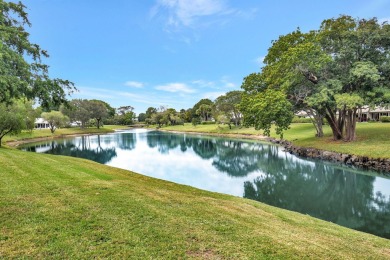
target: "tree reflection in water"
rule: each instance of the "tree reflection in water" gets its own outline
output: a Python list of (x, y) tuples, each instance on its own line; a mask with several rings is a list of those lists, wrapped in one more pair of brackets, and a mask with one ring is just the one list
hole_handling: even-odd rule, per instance
[(98, 135), (95, 143), (95, 139), (92, 143), (89, 136), (82, 136), (76, 139), (69, 140), (65, 139), (61, 141), (57, 141), (43, 142), (38, 145), (31, 147), (24, 149), (30, 151), (36, 151), (38, 147), (40, 149), (44, 149), (46, 154), (63, 155), (81, 158), (92, 160), (100, 163), (105, 164), (117, 155), (116, 151), (114, 147), (106, 148), (102, 148), (101, 141), (101, 137)]
[(280, 151), (278, 147), (265, 144), (235, 140), (229, 140), (221, 138), (203, 137), (156, 132), (148, 132), (147, 137), (148, 146), (152, 148), (157, 147), (161, 153), (169, 153), (169, 150), (179, 147), (182, 152), (191, 149), (202, 159), (212, 160), (212, 165), (218, 170), (232, 177), (244, 177), (253, 172), (261, 172), (263, 176), (256, 178), (253, 182), (245, 181), (244, 186), (244, 197), (263, 202), (270, 205), (303, 213), (358, 230), (390, 238), (390, 200), (380, 193), (374, 194), (373, 183), (377, 177), (353, 173), (350, 169), (320, 162), (299, 160), (295, 157)]
[(264, 173), (261, 177), (257, 177), (252, 183), (248, 181), (244, 183), (244, 197), (263, 202), (270, 205), (299, 212), (355, 229), (385, 237), (390, 238), (390, 200), (380, 193), (374, 194), (373, 183), (377, 177), (353, 173), (348, 169), (318, 162), (305, 162), (301, 160), (297, 160), (293, 157), (287, 157), (282, 160), (278, 160), (276, 155), (268, 155), (274, 156), (275, 160), (260, 161), (259, 165), (259, 169)]
[[(70, 140), (48, 142), (25, 149), (35, 151), (85, 158), (105, 164), (117, 156), (116, 149), (137, 151), (137, 142), (146, 143), (149, 151), (142, 147), (141, 152), (148, 152), (152, 149), (156, 149), (160, 154), (172, 156), (178, 153), (187, 153), (191, 156), (198, 157), (207, 162), (205, 167), (211, 167), (227, 177), (235, 177), (234, 183), (243, 188), (244, 197), (256, 200), (278, 207), (296, 211), (352, 228), (384, 237), (390, 238), (390, 198), (385, 197), (382, 193), (374, 191), (374, 185), (378, 177), (354, 173), (352, 169), (322, 162), (302, 160), (283, 152), (276, 146), (250, 141), (230, 140), (222, 138), (170, 133), (153, 131), (147, 131), (138, 135), (134, 132), (128, 132), (110, 135), (93, 137), (81, 137)], [(204, 179), (205, 183), (220, 181), (225, 178), (219, 178)], [(253, 174), (260, 177), (249, 177)], [(174, 149), (175, 153), (169, 154)]]
[(257, 162), (262, 155), (261, 152), (262, 145), (261, 144), (233, 141), (209, 137), (200, 137), (188, 135), (182, 135), (152, 131), (147, 133), (147, 143), (150, 148), (157, 148), (160, 153), (164, 154), (168, 154), (170, 150), (180, 147), (180, 151), (184, 152), (191, 148), (201, 159), (212, 159), (212, 165), (220, 171), (224, 172), (233, 177), (240, 177), (248, 175), (249, 173), (258, 170)]

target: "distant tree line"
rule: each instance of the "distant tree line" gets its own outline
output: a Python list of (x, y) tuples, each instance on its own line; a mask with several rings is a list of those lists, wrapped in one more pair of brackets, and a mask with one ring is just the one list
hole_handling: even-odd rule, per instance
[(159, 127), (171, 125), (180, 125), (186, 123), (191, 123), (196, 126), (197, 124), (206, 123), (213, 123), (229, 125), (230, 129), (232, 125), (240, 126), (242, 122), (242, 115), (239, 108), (239, 103), (240, 105), (242, 91), (230, 91), (225, 94), (220, 96), (214, 101), (207, 99), (202, 99), (195, 104), (192, 108), (186, 109), (182, 109), (178, 111), (172, 108), (161, 106), (157, 108), (153, 107), (149, 107), (144, 113), (140, 113), (138, 117), (138, 122), (144, 122), (147, 124), (154, 124)]
[[(390, 26), (387, 22), (381, 23), (375, 18), (367, 19), (355, 19), (345, 14), (337, 18), (327, 19), (322, 22), (319, 29), (305, 32), (298, 29), (273, 41), (264, 60), (264, 66), (260, 72), (253, 73), (245, 77), (241, 87), (244, 91), (231, 91), (213, 101), (209, 99), (202, 99), (191, 108), (178, 110), (164, 106), (156, 107), (149, 107), (145, 112), (138, 115), (138, 121), (160, 126), (169, 125), (212, 123), (240, 126), (253, 126), (269, 135), (272, 124), (281, 137), (292, 121), (295, 112), (303, 110), (312, 118), (318, 137), (323, 136), (322, 124), (325, 120), (332, 131), (334, 140), (354, 141), (356, 137), (356, 129), (357, 115), (364, 105), (375, 106), (390, 106)], [(49, 77), (49, 66), (43, 62), (50, 55), (37, 44), (30, 42), (26, 28), (31, 26), (23, 3), (0, 1), (0, 142), (5, 135), (18, 133), (24, 129), (33, 130), (36, 117), (42, 116), (49, 124), (52, 132), (72, 122), (76, 122), (82, 127), (95, 126), (99, 128), (104, 124), (130, 125), (136, 118), (133, 106), (127, 105), (115, 109), (105, 102), (100, 100), (76, 99), (69, 101), (65, 98), (76, 89), (70, 80)], [(34, 103), (39, 104), (38, 108), (34, 108)]]

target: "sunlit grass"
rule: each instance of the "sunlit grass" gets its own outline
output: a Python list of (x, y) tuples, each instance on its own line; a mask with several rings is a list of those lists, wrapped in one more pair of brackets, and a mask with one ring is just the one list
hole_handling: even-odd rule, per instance
[(294, 259), (310, 258), (325, 259), (360, 259), (364, 258), (383, 259), (390, 257), (390, 244), (389, 240), (352, 230), (308, 216), (269, 206), (258, 202), (221, 194), (209, 192), (140, 175), (127, 171), (102, 165), (82, 159), (25, 152), (3, 147), (0, 151), (0, 221), (0, 258), (26, 258), (45, 259), (49, 258), (76, 259), (108, 258), (123, 259), (183, 259), (187, 258), (208, 259), (254, 259), (271, 258)]
[[(298, 123), (296, 124), (291, 124), (290, 129), (284, 132), (284, 139), (291, 141), (298, 146), (309, 147), (338, 152), (376, 158), (390, 158), (390, 124), (382, 123), (357, 123), (357, 140), (353, 142), (335, 141), (332, 138), (331, 130), (328, 126), (324, 126), (324, 130), (325, 136), (322, 138), (315, 137), (315, 130), (312, 124), (306, 123)], [(193, 132), (205, 133), (222, 134), (260, 135), (262, 135), (263, 131), (258, 131), (253, 128), (245, 128), (233, 127), (231, 129), (226, 125), (198, 125), (195, 127), (190, 124), (186, 124), (183, 126), (173, 126), (163, 127), (162, 130), (176, 131)], [(279, 138), (272, 129), (271, 134), (272, 137)]]
[(62, 128), (56, 129), (56, 131), (52, 134), (49, 129), (35, 129), (32, 131), (23, 131), (17, 135), (7, 135), (3, 137), (2, 142), (18, 141), (22, 140), (40, 138), (46, 138), (59, 137), (67, 135), (91, 134), (101, 134), (108, 133), (112, 132), (117, 129), (127, 129), (127, 126), (110, 125), (106, 125), (98, 129), (95, 127), (81, 128), (77, 127), (67, 128)]

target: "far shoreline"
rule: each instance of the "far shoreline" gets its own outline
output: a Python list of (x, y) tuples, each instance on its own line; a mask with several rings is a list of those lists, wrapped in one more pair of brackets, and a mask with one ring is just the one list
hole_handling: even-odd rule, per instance
[(179, 134), (188, 133), (186, 134), (223, 137), (234, 139), (244, 139), (253, 140), (270, 143), (283, 147), (287, 153), (293, 154), (301, 158), (319, 159), (319, 160), (332, 162), (367, 170), (373, 170), (381, 175), (390, 176), (390, 158), (373, 158), (366, 156), (359, 156), (352, 154), (343, 153), (319, 149), (310, 147), (296, 146), (289, 140), (273, 138), (262, 135), (229, 133), (212, 133), (208, 132), (186, 131), (150, 128), (151, 127), (132, 127), (117, 129), (109, 129), (105, 128), (105, 130), (110, 130), (112, 131), (68, 134), (60, 134), (51, 136), (32, 138), (27, 138), (19, 140), (6, 141), (5, 145), (9, 147), (16, 148), (21, 145), (38, 142), (57, 139), (84, 136), (100, 135), (134, 129), (145, 129)]

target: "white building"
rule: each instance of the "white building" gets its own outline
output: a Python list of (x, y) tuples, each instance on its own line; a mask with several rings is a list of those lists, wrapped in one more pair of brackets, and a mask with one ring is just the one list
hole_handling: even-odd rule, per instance
[(358, 121), (362, 122), (371, 121), (379, 121), (381, 116), (390, 116), (390, 108), (383, 107), (377, 106), (373, 108), (371, 108), (368, 106), (363, 106), (358, 113)]
[[(381, 116), (390, 116), (390, 107), (386, 107), (376, 106), (375, 107), (363, 106), (362, 108), (358, 109), (357, 114), (357, 121), (359, 122), (374, 121), (379, 121)], [(306, 111), (301, 110), (294, 114), (301, 118), (308, 118), (309, 116)]]
[(48, 129), (50, 127), (48, 122), (42, 118), (36, 118), (35, 123), (35, 129)]

